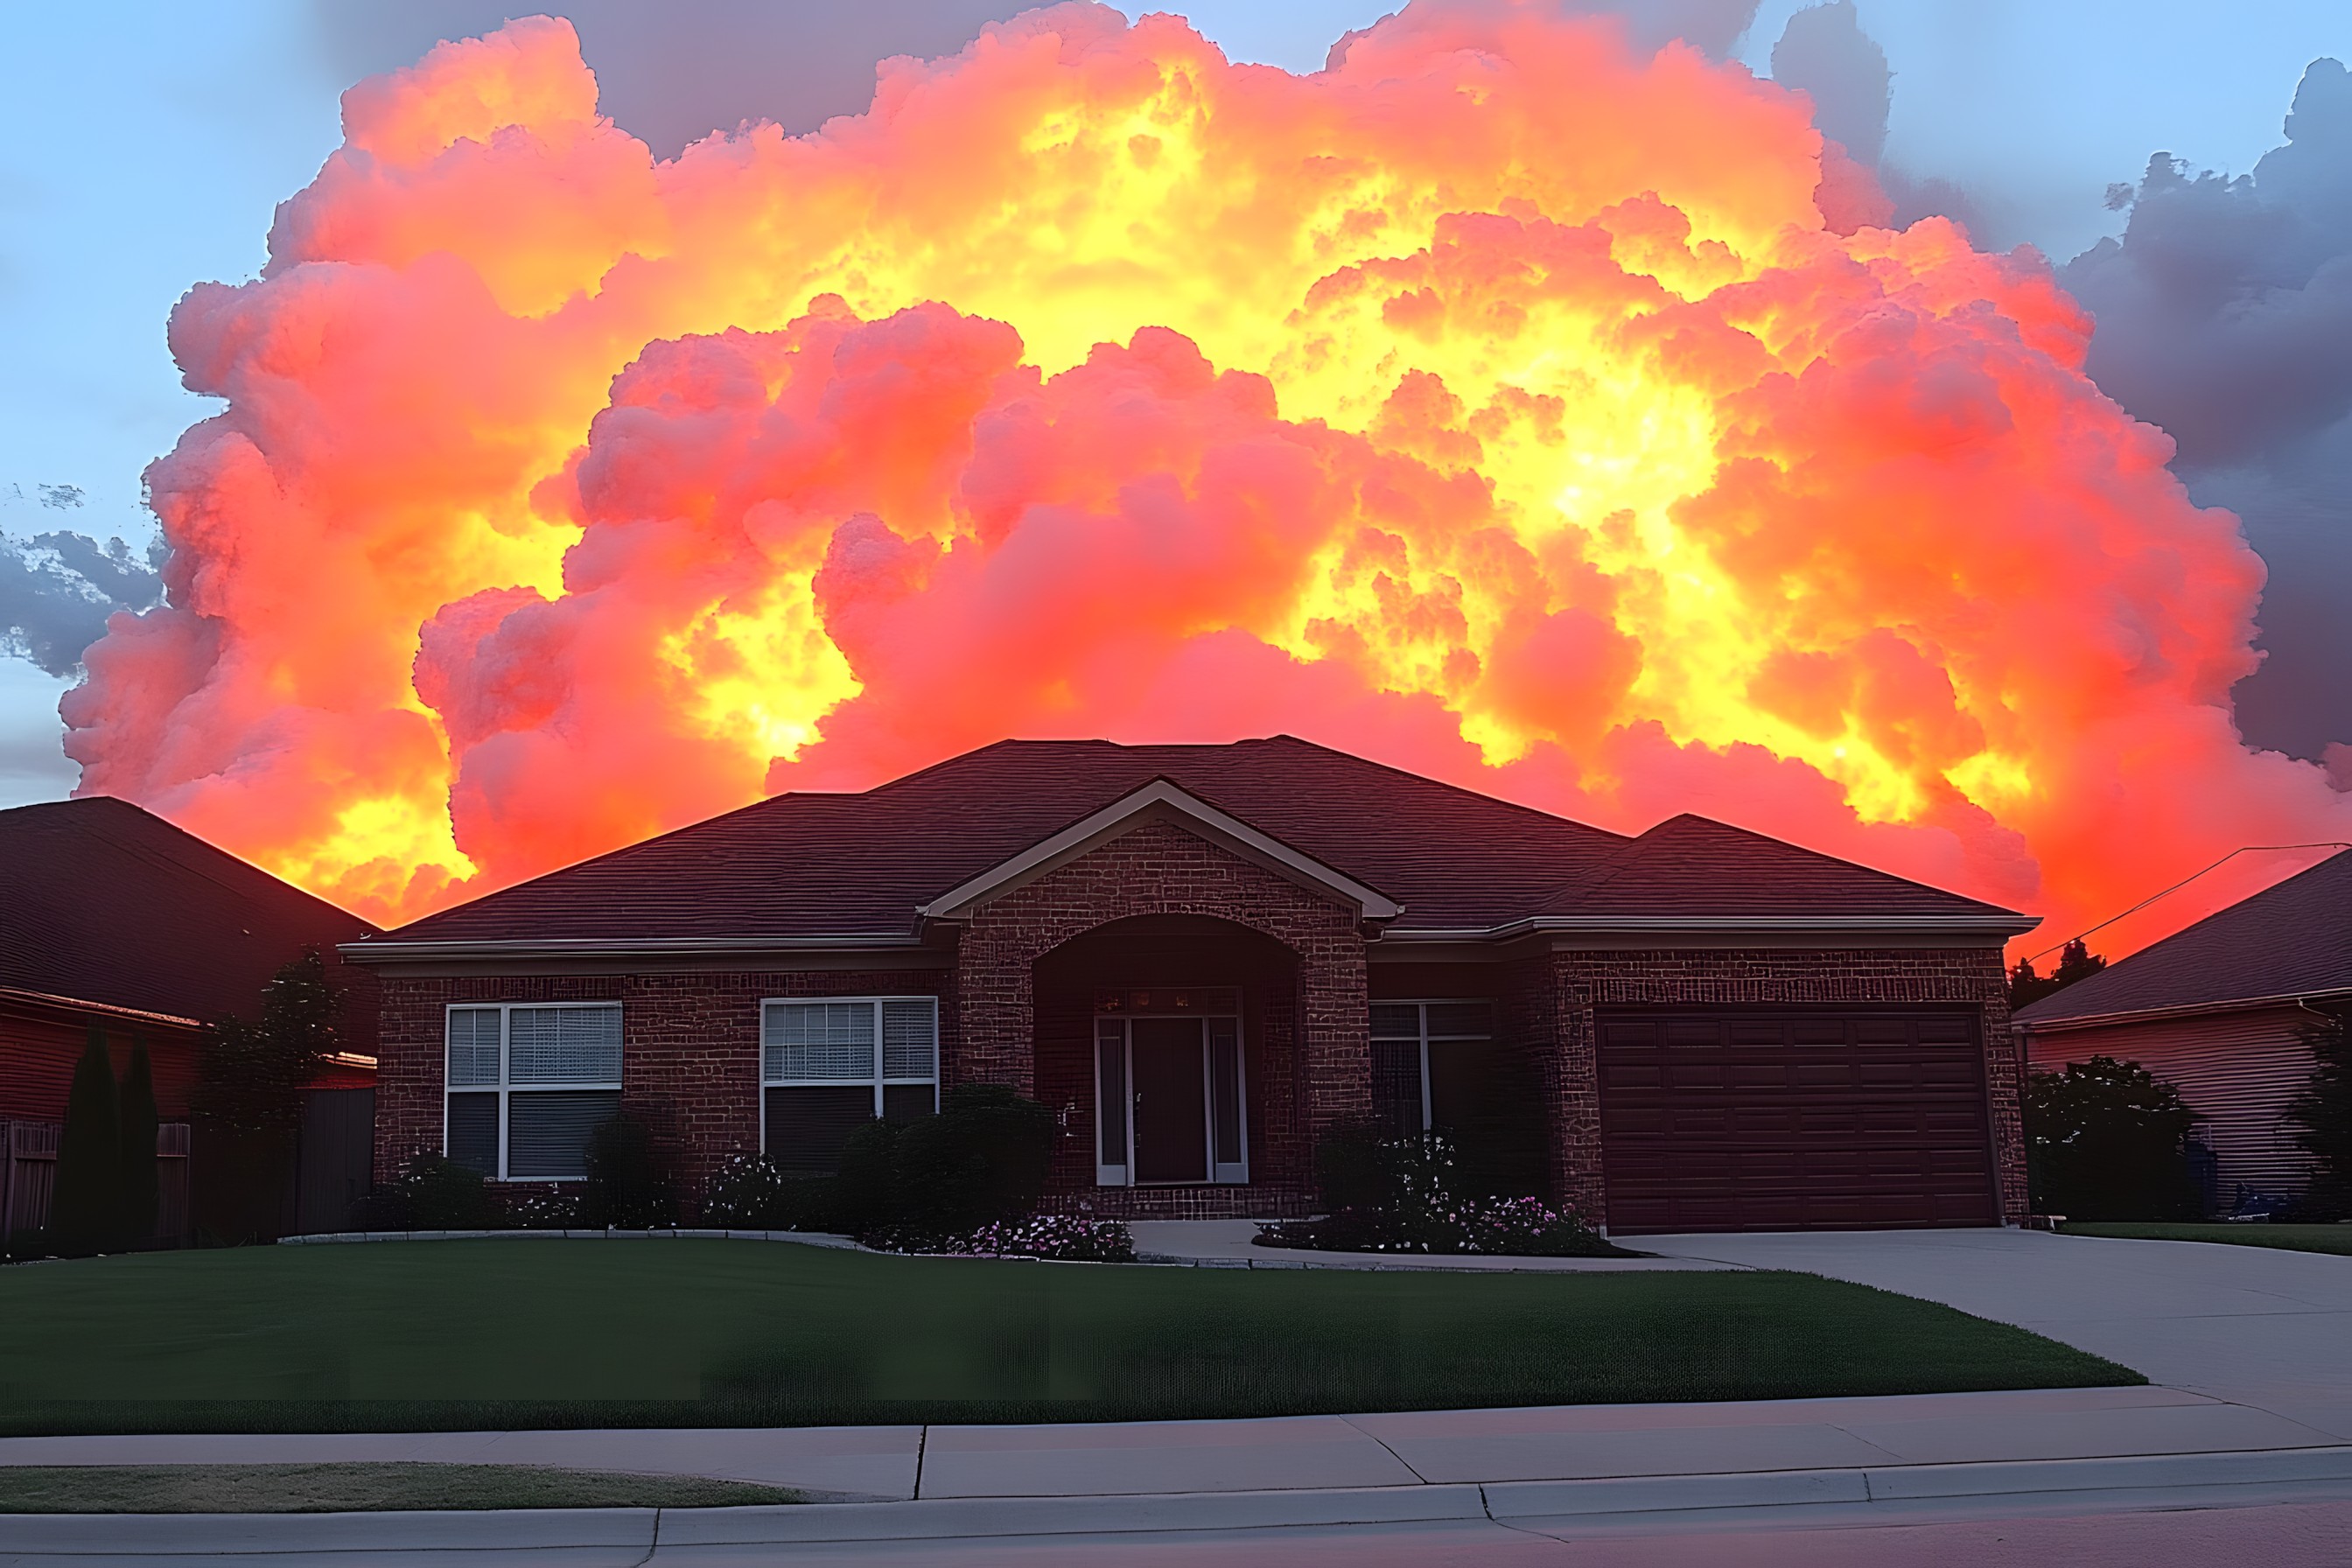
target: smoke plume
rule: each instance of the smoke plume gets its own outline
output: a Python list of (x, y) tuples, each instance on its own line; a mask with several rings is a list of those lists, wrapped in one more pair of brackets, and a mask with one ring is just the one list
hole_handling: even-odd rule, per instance
[(1940, 217), (1891, 231), (1871, 172), (1820, 137), (1809, 100), (1688, 47), (1515, 0), (1419, 4), (1343, 42), (1316, 75), (1231, 64), (1178, 18), (1062, 4), (989, 28), (952, 58), (885, 61), (870, 110), (801, 138), (759, 124), (661, 159), (604, 116), (570, 25), (525, 19), (350, 91), (343, 147), (279, 213), (258, 280), (193, 289), (172, 319), (172, 345), (193, 389), (228, 400), (149, 475), (172, 551), (168, 606), (115, 623), (64, 706), (87, 790), (127, 795), (353, 908), (394, 920), (787, 787), (856, 787), (1004, 734), (1212, 741), (1285, 730), (1613, 826), (1694, 808), (2079, 925), (2238, 843), (2345, 836), (2352, 812), (2319, 768), (2242, 748), (2231, 721), (2263, 574), (2229, 513), (2197, 507), (2166, 467), (2172, 443), (2106, 399), (2082, 371), (2091, 322), (2034, 255), (1984, 256)]

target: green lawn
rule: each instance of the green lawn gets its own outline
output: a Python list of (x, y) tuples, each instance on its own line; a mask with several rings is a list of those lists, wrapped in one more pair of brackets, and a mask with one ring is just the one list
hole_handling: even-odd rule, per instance
[(486, 1240), (191, 1251), (0, 1268), (0, 1433), (168, 1430), (362, 1430), (1170, 1418), (1565, 1403), (1732, 1399), (2140, 1384), (2137, 1373), (2022, 1331), (1863, 1287), (1791, 1273), (1491, 1274), (1204, 1269), (916, 1258), (749, 1242)]
[(0, 1513), (230, 1513), (595, 1508), (695, 1508), (798, 1503), (801, 1495), (784, 1489), (695, 1477), (653, 1477), (519, 1466), (393, 1462), (373, 1463), (32, 1467), (0, 1467)]
[(2120, 1238), (2210, 1242), (2352, 1256), (2352, 1225), (2207, 1224), (2190, 1223), (2068, 1223), (2063, 1227), (2065, 1234)]

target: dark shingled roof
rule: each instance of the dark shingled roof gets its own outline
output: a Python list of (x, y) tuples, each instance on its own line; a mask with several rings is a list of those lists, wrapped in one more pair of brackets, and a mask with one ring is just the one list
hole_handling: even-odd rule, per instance
[[(377, 927), (283, 881), (126, 801), (91, 797), (0, 810), (0, 986), (205, 1021), (257, 1013), (263, 986), (306, 946), (319, 947), (333, 967), (335, 944), (378, 933)], [(356, 1049), (375, 1037), (371, 1016), (348, 1018)]]
[(2095, 1016), (2352, 991), (2352, 851), (2345, 851), (2216, 913), (2020, 1011), (2018, 1018), (2036, 1026)]
[(1125, 746), (1099, 741), (1000, 742), (857, 795), (788, 794), (486, 896), (400, 929), (398, 941), (739, 939), (911, 934), (918, 907), (1160, 777), (1404, 905), (1402, 928), (1482, 929), (1531, 915), (1580, 913), (2004, 915), (2006, 911), (1696, 817), (1677, 817), (1634, 839), (1470, 792), (1286, 736), (1221, 745)]

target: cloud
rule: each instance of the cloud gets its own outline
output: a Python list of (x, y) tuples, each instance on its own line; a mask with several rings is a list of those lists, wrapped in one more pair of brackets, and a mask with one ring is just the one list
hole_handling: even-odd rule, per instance
[(863, 111), (874, 94), (877, 61), (899, 54), (926, 58), (955, 53), (986, 25), (1029, 8), (1030, 0), (552, 0), (538, 6), (507, 0), (406, 0), (389, 5), (371, 0), (311, 0), (312, 23), (338, 79), (352, 80), (410, 64), (438, 41), (488, 35), (512, 17), (535, 11), (567, 17), (578, 32), (583, 58), (598, 77), (600, 110), (666, 158), (711, 133), (765, 120), (794, 134), (814, 131), (829, 118)]
[(2177, 468), (2200, 503), (2236, 510), (2270, 572), (2259, 616), (2263, 667), (2237, 689), (2238, 719), (2250, 742), (2316, 759), (2327, 745), (2352, 737), (2352, 73), (2323, 58), (2305, 72), (2284, 125), (2288, 140), (2240, 178), (2199, 172), (2159, 152), (2130, 195), (2127, 228), (2068, 263), (2063, 279), (2097, 319), (2086, 365), (2102, 388), (2178, 442)]
[[(159, 539), (142, 561), (119, 536), (104, 543), (77, 531), (47, 531), (19, 539), (0, 532), (0, 652), (28, 659), (47, 674), (61, 677), (77, 671), (85, 647), (105, 634), (108, 616), (118, 611), (145, 609), (161, 597), (160, 566), (165, 551)], [(79, 491), (70, 486), (42, 486), (45, 506), (79, 506)], [(51, 500), (61, 492), (71, 492), (73, 500)]]

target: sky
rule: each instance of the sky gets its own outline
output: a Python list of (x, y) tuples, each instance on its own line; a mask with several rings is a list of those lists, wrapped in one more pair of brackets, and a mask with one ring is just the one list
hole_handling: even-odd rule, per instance
[[(249, 278), (260, 266), (273, 205), (307, 184), (339, 141), (338, 95), (356, 76), (409, 60), (443, 31), (497, 21), (499, 6), (443, 3), (358, 6), (331, 0), (263, 0), (206, 7), (94, 3), (12, 9), (15, 76), (0, 113), (0, 332), (14, 371), (0, 385), (0, 532), (19, 542), (59, 531), (127, 542), (118, 579), (136, 579), (154, 529), (142, 505), (141, 469), (217, 405), (183, 391), (163, 338), (171, 305), (194, 282)], [(2281, 141), (2281, 121), (2306, 64), (2323, 55), (2352, 58), (2352, 8), (2336, 0), (2271, 0), (2259, 7), (2161, 0), (1856, 0), (1855, 14), (1894, 72), (1885, 165), (1961, 188), (1984, 243), (2035, 245), (2062, 263), (2123, 230), (2125, 214), (2105, 205), (2110, 185), (2135, 184), (2158, 151), (2229, 175), (2243, 174)], [(75, 784), (54, 705), (71, 680), (70, 649), (45, 659), (0, 654), (0, 805), (58, 796)], [(1388, 7), (1346, 0), (1200, 0), (1184, 13), (1233, 57), (1311, 70), (1340, 32), (1372, 22)], [(607, 111), (656, 141), (680, 136), (677, 99), (627, 73), (680, 68), (679, 62), (598, 57), (599, 26), (618, 39), (617, 0), (566, 5), (608, 85)], [(709, 37), (747, 26), (775, 47), (824, 7), (683, 0), (668, 16), (701, 13)], [(1008, 7), (946, 0), (898, 7), (875, 0), (875, 27), (957, 32)], [(2205, 481), (2221, 500), (2263, 501), (2269, 478), (2260, 451), (2213, 464)], [(1798, 0), (1768, 0), (1732, 52), (1761, 74)], [(56, 553), (22, 550), (0, 562), (0, 595), (17, 574), (58, 570)], [(720, 50), (748, 69), (758, 49)], [(2294, 743), (2315, 756), (2316, 731)]]

